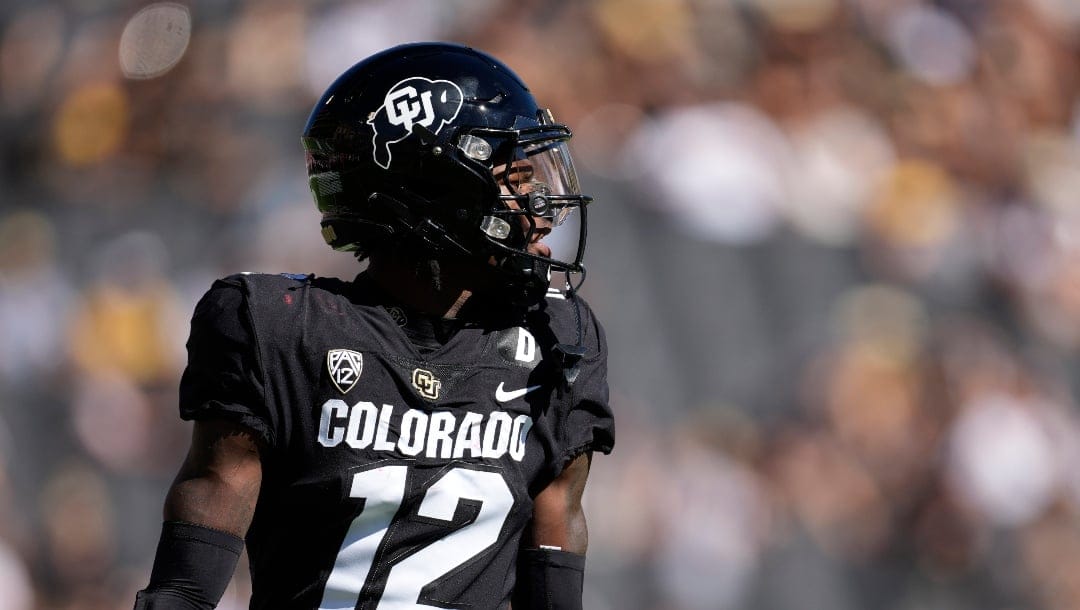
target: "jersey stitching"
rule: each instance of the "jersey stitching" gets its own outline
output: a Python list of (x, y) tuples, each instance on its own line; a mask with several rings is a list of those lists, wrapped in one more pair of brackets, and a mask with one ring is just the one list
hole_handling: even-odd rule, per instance
[[(269, 412), (273, 409), (269, 403), (271, 399), (268, 390), (268, 382), (262, 344), (258, 332), (258, 328), (254, 318), (255, 316), (251, 303), (250, 295), (252, 287), (249, 283), (244, 282), (244, 290), (242, 294), (244, 301), (246, 317), (249, 324), (255, 346), (254, 354), (258, 368), (259, 377), (262, 385), (262, 399), (264, 403), (263, 407)], [(272, 421), (269, 421), (267, 427), (272, 446), (276, 449), (278, 444), (277, 434)]]

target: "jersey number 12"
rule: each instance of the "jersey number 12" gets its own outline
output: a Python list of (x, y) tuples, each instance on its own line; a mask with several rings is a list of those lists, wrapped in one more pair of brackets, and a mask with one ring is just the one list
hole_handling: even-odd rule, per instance
[[(420, 610), (437, 608), (419, 603), (421, 592), (425, 586), (481, 553), (496, 542), (514, 502), (513, 494), (499, 473), (458, 467), (449, 470), (428, 488), (418, 508), (418, 516), (450, 524), (460, 500), (481, 501), (481, 507), (475, 520), (406, 557), (391, 568), (375, 610)], [(364, 500), (364, 509), (350, 524), (326, 584), (319, 610), (351, 610), (355, 607), (367, 581), (377, 552), (404, 498), (408, 465), (387, 465), (355, 473), (351, 481), (350, 497)]]

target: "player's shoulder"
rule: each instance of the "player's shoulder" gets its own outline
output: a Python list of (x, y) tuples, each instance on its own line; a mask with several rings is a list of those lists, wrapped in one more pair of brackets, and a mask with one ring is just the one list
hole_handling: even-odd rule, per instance
[(552, 338), (555, 342), (575, 345), (580, 344), (586, 346), (586, 358), (604, 356), (607, 350), (603, 327), (586, 299), (579, 293), (552, 287), (548, 289), (545, 299), (531, 313), (529, 317), (533, 332), (544, 334), (550, 332)]
[(549, 287), (544, 299), (539, 306), (539, 310), (544, 311), (554, 321), (562, 321), (566, 319), (571, 319), (580, 314), (586, 314), (594, 317), (593, 311), (587, 301), (580, 293), (554, 287)]
[(215, 280), (196, 306), (195, 317), (205, 319), (222, 316), (233, 317), (251, 316), (256, 310), (265, 313), (274, 312), (275, 317), (282, 312), (299, 309), (291, 306), (308, 301), (314, 295), (324, 301), (331, 300), (348, 292), (350, 283), (339, 279), (318, 277), (312, 274), (278, 273), (280, 274), (241, 272)]
[(301, 294), (316, 292), (342, 294), (346, 292), (350, 284), (337, 278), (319, 277), (313, 274), (241, 272), (218, 279), (213, 284), (207, 294), (234, 299), (238, 295), (249, 301), (276, 301), (286, 294)]

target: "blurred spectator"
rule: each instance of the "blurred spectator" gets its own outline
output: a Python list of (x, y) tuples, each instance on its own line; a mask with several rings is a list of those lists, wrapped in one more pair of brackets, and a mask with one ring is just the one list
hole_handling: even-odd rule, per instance
[(157, 237), (146, 233), (131, 233), (105, 245), (99, 252), (95, 265), (95, 281), (85, 288), (85, 295), (75, 315), (70, 344), (75, 362), (82, 371), (89, 373), (117, 372), (141, 383), (161, 382), (172, 377), (178, 368), (177, 337), (169, 336), (167, 331), (172, 328), (171, 319), (178, 314), (172, 289), (165, 275), (165, 253), (163, 245)]
[(740, 426), (721, 421), (721, 430), (712, 429), (718, 422), (690, 422), (686, 428), (675, 430), (668, 443), (675, 451), (665, 454), (663, 481), (657, 492), (663, 499), (663, 509), (658, 512), (655, 568), (658, 572), (660, 587), (666, 598), (675, 602), (676, 607), (688, 610), (743, 608), (771, 525), (767, 496), (762, 483), (752, 470), (752, 465), (739, 462), (741, 456), (728, 454), (721, 450), (722, 439), (709, 437), (718, 432), (732, 434), (727, 429), (740, 430)]
[(0, 215), (0, 379), (13, 386), (27, 386), (44, 382), (51, 372), (62, 370), (65, 359), (64, 341), (73, 290), (63, 274), (56, 258), (54, 225), (46, 216), (28, 210)]
[(4, 599), (2, 607), (6, 610), (33, 610), (35, 598), (32, 582), (28, 571), (19, 556), (0, 540), (0, 590), (4, 591)]

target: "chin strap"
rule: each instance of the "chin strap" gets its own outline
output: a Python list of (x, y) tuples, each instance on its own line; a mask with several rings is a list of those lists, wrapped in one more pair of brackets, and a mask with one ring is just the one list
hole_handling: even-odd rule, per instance
[(585, 353), (585, 349), (583, 345), (574, 345), (559, 343), (554, 348), (553, 352), (559, 368), (562, 373), (561, 383), (558, 389), (560, 396), (571, 389), (580, 371), (580, 362)]
[(513, 307), (527, 309), (544, 300), (549, 284), (549, 269), (547, 265), (541, 262), (519, 256), (502, 255), (497, 259), (497, 264), (492, 270), (499, 275), (498, 279), (502, 296)]
[(585, 271), (583, 267), (580, 273), (581, 278), (575, 286), (570, 280), (570, 273), (566, 274), (566, 284), (568, 297), (574, 306), (577, 335), (575, 344), (557, 343), (552, 350), (562, 376), (558, 389), (560, 398), (564, 392), (570, 391), (580, 372), (580, 364), (586, 352), (584, 341), (584, 327), (582, 319), (580, 301), (577, 295), (577, 291), (583, 283), (585, 278)]

